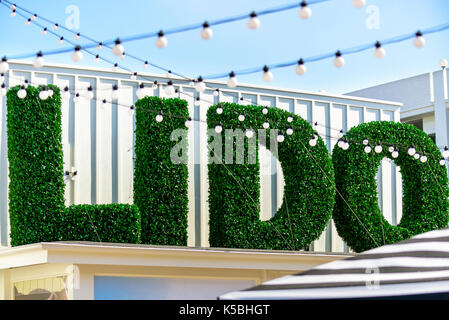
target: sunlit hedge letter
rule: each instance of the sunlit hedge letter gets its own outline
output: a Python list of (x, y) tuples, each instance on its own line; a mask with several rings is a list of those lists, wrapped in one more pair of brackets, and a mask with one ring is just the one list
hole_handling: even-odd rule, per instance
[[(336, 195), (336, 201), (333, 216), (338, 233), (354, 251), (359, 252), (385, 244), (393, 243), (427, 231), (447, 227), (449, 219), (448, 210), (448, 181), (446, 173), (446, 167), (439, 164), (441, 153), (433, 141), (424, 132), (409, 124), (382, 121), (361, 124), (353, 128), (346, 134), (345, 138), (356, 143), (350, 143), (350, 148), (346, 151), (335, 146), (333, 153), (333, 160), (336, 178), (336, 186), (341, 195)], [(378, 205), (376, 176), (378, 168), (383, 158), (389, 158), (394, 160), (395, 164), (400, 166), (403, 184), (403, 210), (401, 222), (396, 226), (390, 225), (383, 215)], [(421, 155), (425, 154), (429, 160), (424, 163), (408, 154), (408, 149), (412, 145)], [(373, 149), (370, 153), (365, 153), (363, 141), (366, 137)], [(394, 159), (388, 149), (392, 144), (399, 152), (398, 158)], [(374, 146), (379, 143), (383, 144), (383, 151), (378, 154), (374, 152)]]
[(29, 85), (26, 89), (26, 97), (21, 99), (17, 96), (20, 86), (12, 88), (7, 92), (7, 127), (9, 174), (9, 208), (11, 232), (10, 237), (12, 246), (48, 241), (79, 241), (124, 242), (139, 243), (140, 231), (140, 214), (136, 206), (125, 204), (93, 205), (75, 205), (65, 208), (64, 190), (65, 186), (64, 179), (61, 117), (61, 97), (59, 88), (50, 84), (47, 88), (53, 90), (53, 95), (44, 100), (40, 99), (39, 93), (46, 88), (42, 86), (36, 88)]
[[(186, 100), (177, 99), (163, 99), (156, 97), (146, 97), (136, 102), (135, 160), (134, 179), (134, 202), (138, 207), (141, 213), (141, 242), (147, 244), (174, 245), (187, 246), (188, 179), (187, 162), (180, 163), (172, 160), (171, 155), (173, 147), (180, 152), (187, 152), (187, 138), (181, 135), (178, 140), (172, 139), (172, 132), (177, 129), (185, 129), (185, 123), (189, 116)], [(156, 115), (162, 115), (162, 122), (156, 121)], [(182, 130), (185, 134), (188, 130)]]
[[(258, 139), (256, 147), (265, 140), (257, 134), (259, 129), (263, 129), (264, 122), (268, 121), (271, 128), (279, 129), (285, 137), (285, 141), (278, 144), (278, 159), (281, 164), (285, 180), (284, 197), (281, 207), (270, 221), (260, 221), (260, 185), (259, 158), (251, 163), (246, 155), (243, 164), (229, 164), (223, 151), (221, 155), (221, 162), (208, 164), (209, 176), (210, 246), (218, 247), (299, 250), (303, 249), (320, 236), (329, 221), (334, 203), (334, 177), (331, 159), (323, 141), (319, 138), (315, 148), (308, 145), (314, 131), (308, 122), (297, 116), (280, 109), (270, 108), (267, 115), (262, 113), (263, 107), (255, 106), (242, 106), (235, 104), (222, 103), (223, 113), (219, 115), (216, 111), (217, 106), (210, 107), (207, 114), (208, 127), (213, 130), (219, 123), (223, 128), (221, 135), (225, 136), (225, 129), (253, 129), (255, 133), (253, 139)], [(276, 130), (266, 130), (266, 142), (277, 136)], [(291, 125), (295, 128), (292, 135), (287, 135), (286, 131)], [(248, 138), (244, 138), (245, 152), (248, 152)], [(213, 146), (214, 134), (210, 134), (209, 144)], [(245, 113), (245, 121), (239, 121), (238, 116)], [(292, 116), (293, 122), (289, 123), (287, 118)], [(230, 139), (222, 139), (224, 151), (224, 144)], [(210, 159), (214, 158), (214, 154), (210, 154)]]
[(53, 91), (53, 96), (45, 100), (39, 99), (39, 93), (43, 87), (36, 88), (29, 86), (26, 90), (26, 98), (22, 99), (18, 98), (17, 93), (21, 87), (17, 86), (9, 90), (7, 94), (7, 132), (9, 171), (9, 208), (11, 232), (11, 242), (13, 246), (39, 242), (60, 240), (59, 222), (65, 205), (64, 200), (63, 155), (61, 137), (61, 103), (59, 87), (49, 86)]

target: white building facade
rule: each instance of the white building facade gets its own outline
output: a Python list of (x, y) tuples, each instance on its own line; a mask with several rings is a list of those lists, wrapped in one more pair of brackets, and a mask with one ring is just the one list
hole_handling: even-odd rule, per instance
[(448, 93), (449, 89), (448, 80), (448, 69), (445, 67), (440, 70), (427, 73), (383, 84), (363, 89), (348, 93), (350, 95), (368, 98), (379, 99), (386, 99), (403, 103), (400, 113), (400, 120), (415, 125), (433, 138), (439, 148), (442, 149), (446, 146), (449, 146), (449, 113), (448, 115), (449, 102)]

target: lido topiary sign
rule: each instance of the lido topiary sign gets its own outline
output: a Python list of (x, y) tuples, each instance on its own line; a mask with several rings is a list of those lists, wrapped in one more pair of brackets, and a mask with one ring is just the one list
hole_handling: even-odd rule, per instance
[[(207, 119), (209, 130), (209, 177), (210, 245), (216, 247), (297, 250), (306, 248), (321, 235), (332, 215), (339, 234), (355, 252), (359, 252), (384, 244), (396, 242), (422, 232), (446, 227), (449, 221), (448, 186), (446, 167), (440, 165), (441, 153), (431, 139), (423, 132), (408, 124), (389, 122), (370, 122), (354, 127), (342, 137), (331, 158), (323, 141), (309, 123), (298, 116), (279, 109), (222, 103), (208, 110)], [(64, 208), (64, 190), (61, 136), (61, 104), (59, 88), (50, 85), (53, 95), (45, 100), (39, 99), (39, 93), (43, 88), (26, 87), (26, 96), (22, 99), (17, 96), (20, 87), (11, 88), (8, 93), (8, 157), (10, 165), (10, 198), (11, 244), (16, 245), (43, 241), (66, 240), (79, 240), (177, 245), (187, 245), (187, 180), (187, 131), (184, 127), (190, 123), (186, 101), (179, 99), (162, 99), (155, 97), (146, 97), (136, 102), (136, 131), (134, 185), (134, 205), (115, 204), (107, 205), (81, 205)], [(260, 168), (258, 156), (259, 145), (266, 146), (277, 157), (283, 170), (285, 186), (282, 206), (269, 221), (260, 221)], [(376, 172), (383, 158), (391, 158), (399, 165), (403, 179), (403, 217), (397, 226), (390, 225), (382, 215), (377, 202)], [(416, 150), (422, 154), (416, 158)]]

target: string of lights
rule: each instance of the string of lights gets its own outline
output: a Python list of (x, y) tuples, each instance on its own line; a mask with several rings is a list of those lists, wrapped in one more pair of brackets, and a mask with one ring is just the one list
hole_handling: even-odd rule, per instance
[(266, 82), (272, 81), (273, 77), (271, 70), (276, 69), (294, 66), (296, 65), (296, 74), (300, 75), (304, 75), (307, 70), (306, 63), (316, 62), (328, 59), (334, 57), (333, 64), (335, 67), (340, 68), (344, 66), (345, 62), (344, 56), (345, 56), (373, 49), (374, 47), (374, 54), (376, 58), (381, 59), (386, 55), (385, 46), (402, 42), (413, 39), (413, 43), (416, 48), (421, 48), (425, 46), (426, 41), (424, 35), (442, 32), (449, 29), (449, 22), (447, 23), (431, 27), (411, 33), (401, 35), (375, 42), (374, 44), (370, 43), (332, 52), (317, 55), (306, 58), (301, 58), (298, 60), (289, 61), (261, 66), (214, 74), (204, 76), (203, 79), (208, 79), (210, 80), (228, 77), (228, 86), (232, 88), (236, 86), (238, 82), (236, 76), (241, 75), (245, 75), (263, 72), (263, 80)]
[[(387, 146), (393, 158), (397, 158), (401, 149), (405, 152), (424, 163), (429, 159), (425, 152), (418, 152), (414, 146), (396, 145), (392, 145), (387, 142), (378, 141), (371, 146), (368, 139), (358, 140), (348, 140), (343, 138), (344, 134), (343, 130), (324, 125), (314, 121), (312, 125), (315, 131), (308, 144), (312, 147), (316, 146), (318, 140), (318, 136), (332, 140), (337, 140), (337, 146), (344, 150), (349, 150), (349, 143), (361, 143), (365, 146), (364, 151), (369, 154), (374, 150), (375, 153), (382, 153), (383, 146)], [(91, 87), (85, 88), (83, 93), (72, 91), (67, 86), (62, 89), (62, 94), (66, 99), (70, 98), (70, 94), (74, 95), (73, 101), (76, 103), (82, 99), (92, 100), (94, 97), (93, 91)], [(115, 103), (118, 106), (128, 108), (132, 115), (136, 107), (133, 105), (127, 105), (118, 103), (118, 87), (114, 85), (112, 93), (112, 100), (97, 98), (96, 100), (101, 102), (102, 105)], [(158, 122), (162, 122), (165, 116), (184, 119), (186, 127), (190, 127), (193, 120), (190, 117), (186, 119), (185, 117), (174, 114), (165, 114), (156, 110), (150, 110), (144, 109), (157, 115), (154, 119)], [(45, 100), (53, 95), (52, 90), (44, 86), (38, 95), (40, 99)], [(444, 147), (440, 161), (440, 165), (445, 165), (446, 161), (449, 157), (449, 147)], [(317, 131), (318, 127), (339, 131), (337, 135), (318, 133)], [(17, 93), (18, 97), (22, 99), (26, 97), (26, 86), (29, 82), (25, 82)], [(246, 138), (252, 138), (254, 134), (253, 128), (245, 131)], [(283, 142), (285, 138), (283, 131), (280, 131), (277, 138), (277, 142)], [(285, 130), (285, 134), (292, 135), (295, 128), (290, 126)], [(224, 130), (220, 123), (215, 126), (215, 132), (220, 133)], [(4, 83), (1, 86), (0, 95), (6, 95), (6, 87)], [(217, 114), (222, 114), (223, 110), (222, 105), (218, 104), (216, 110)], [(246, 118), (244, 114), (238, 114), (238, 118), (240, 122), (244, 122)], [(263, 124), (263, 129), (270, 129), (270, 123), (266, 120)], [(194, 98), (191, 94), (174, 89), (176, 93), (188, 95), (189, 97)], [(268, 114), (268, 107), (262, 108), (262, 114)], [(293, 122), (293, 116), (289, 116), (286, 121), (289, 123)], [(194, 121), (207, 123), (207, 121), (199, 119)], [(215, 102), (209, 102), (211, 106)]]
[[(310, 147), (316, 147), (318, 140), (318, 135), (331, 140), (337, 140), (337, 146), (344, 150), (349, 150), (350, 143), (359, 144), (363, 144), (365, 153), (370, 153), (373, 151), (378, 154), (382, 152), (384, 147), (388, 147), (388, 151), (390, 152), (393, 159), (397, 158), (400, 152), (406, 152), (415, 159), (424, 163), (428, 161), (428, 155), (424, 152), (420, 152), (416, 150), (415, 146), (408, 146), (396, 144), (392, 144), (388, 142), (378, 141), (371, 145), (368, 139), (359, 140), (353, 139), (349, 140), (344, 137), (343, 129), (339, 131), (338, 135), (319, 134), (316, 130), (319, 125), (318, 122), (314, 122), (313, 125), (315, 131), (309, 141)], [(179, 118), (185, 120), (185, 125), (188, 129), (193, 121), (190, 117), (188, 118), (174, 114), (165, 114), (160, 111), (144, 109), (157, 115), (155, 117), (156, 122), (162, 122), (165, 116)], [(108, 104), (115, 104), (119, 106), (128, 108), (131, 115), (134, 113), (135, 105), (125, 105), (117, 102), (118, 96), (113, 93), (112, 98), (114, 100), (109, 101), (105, 99), (97, 98), (103, 105)], [(295, 129), (293, 125), (284, 130), (279, 130), (277, 138), (278, 143), (282, 143), (285, 139), (284, 133), (288, 136), (292, 135)], [(83, 95), (78, 92), (74, 93), (74, 103), (78, 102), (82, 97), (91, 101), (94, 97), (93, 92), (87, 88), (87, 93)], [(54, 94), (50, 87), (44, 86), (38, 95), (41, 100), (46, 100)], [(445, 147), (439, 162), (442, 166), (446, 164), (446, 161), (449, 157), (449, 148)], [(26, 88), (25, 84), (18, 91), (17, 96), (22, 99), (26, 97)], [(245, 134), (249, 139), (254, 137), (254, 129), (246, 129)], [(220, 134), (224, 130), (220, 123), (214, 127), (216, 133)], [(219, 114), (223, 114), (223, 109), (219, 103), (215, 111)], [(263, 123), (263, 129), (269, 129), (271, 126), (268, 120)], [(70, 94), (68, 87), (65, 87), (63, 93), (67, 99)], [(243, 123), (246, 118), (244, 114), (238, 114), (239, 121)], [(286, 120), (290, 124), (294, 120), (292, 116), (288, 116)], [(262, 114), (268, 114), (268, 107), (262, 108)], [(207, 123), (206, 121), (201, 119), (196, 121)], [(5, 90), (4, 82), (1, 90)], [(112, 90), (117, 91), (116, 86)], [(323, 127), (330, 128), (324, 125), (321, 125)], [(243, 124), (241, 128), (245, 129)]]
[[(296, 65), (296, 74), (303, 75), (307, 72), (306, 63), (310, 63), (320, 61), (334, 57), (333, 63), (335, 67), (340, 68), (345, 64), (344, 56), (362, 52), (374, 48), (374, 56), (379, 59), (383, 58), (386, 54), (385, 46), (414, 39), (413, 43), (416, 48), (421, 48), (427, 43), (423, 35), (441, 32), (449, 29), (449, 22), (412, 33), (402, 35), (378, 41), (374, 44), (369, 44), (361, 45), (330, 53), (321, 54), (307, 58), (301, 58), (297, 60), (243, 69), (235, 71), (209, 75), (204, 77), (200, 76), (195, 80), (197, 92), (203, 92), (207, 87), (203, 79), (209, 79), (209, 80), (229, 77), (227, 84), (230, 88), (236, 87), (238, 83), (236, 76), (251, 74), (263, 71), (263, 80), (269, 82), (273, 80), (274, 76), (271, 70), (275, 69), (288, 67)], [(125, 51), (123, 44), (123, 40), (116, 38), (112, 52), (117, 56), (122, 56)], [(40, 51), (40, 59), (44, 55), (63, 53), (69, 52), (69, 49), (61, 49), (44, 52)], [(76, 53), (93, 46), (88, 45), (82, 48), (79, 46), (75, 47), (75, 52), (72, 58), (76, 56)], [(162, 69), (168, 72), (168, 75), (175, 74), (185, 79), (189, 79), (189, 77), (184, 76), (162, 67)], [(35, 54), (25, 54), (13, 57), (14, 59), (27, 58)], [(137, 73), (122, 67), (125, 70), (136, 76)], [(116, 68), (119, 64), (108, 61)], [(97, 47), (101, 42), (95, 42)], [(133, 56), (140, 61), (144, 60)], [(6, 56), (3, 58), (6, 63)], [(92, 41), (96, 40), (88, 38)]]
[[(298, 14), (301, 19), (309, 19), (312, 15), (311, 5), (332, 1), (330, 0), (312, 0), (306, 1), (302, 0), (287, 4), (266, 9), (259, 10), (233, 16), (212, 20), (208, 20), (188, 25), (162, 30), (153, 31), (135, 35), (120, 37), (122, 43), (157, 37), (155, 44), (158, 48), (163, 48), (167, 46), (168, 42), (166, 35), (170, 35), (194, 30), (201, 29), (200, 36), (204, 39), (210, 39), (213, 33), (211, 27), (230, 23), (244, 20), (248, 20), (248, 26), (251, 30), (259, 28), (261, 23), (259, 17), (285, 11), (300, 8)], [(12, 15), (15, 15), (17, 9), (23, 10), (33, 17), (38, 17), (52, 24), (56, 25), (54, 21), (42, 17), (29, 10), (22, 7), (7, 0), (2, 0), (9, 5)], [(117, 39), (112, 39), (101, 41), (97, 41), (83, 34), (77, 34), (78, 38), (83, 38), (104, 45), (111, 45), (115, 44)], [(353, 4), (357, 9), (365, 6), (366, 0), (352, 0)], [(86, 48), (94, 48), (96, 44), (86, 45)], [(57, 24), (60, 28), (62, 25)]]
[[(415, 40), (414, 42), (416, 47), (422, 47), (425, 43), (423, 36), (424, 33), (429, 33), (442, 31), (447, 29), (449, 25), (444, 25), (428, 29), (423, 32), (418, 31), (415, 35)], [(198, 93), (201, 93), (205, 91), (207, 87), (200, 76), (195, 84), (195, 88)], [(120, 56), (124, 53), (124, 49), (120, 41), (115, 41), (116, 45), (112, 50), (115, 55)], [(375, 54), (379, 59), (385, 55), (385, 51), (380, 42), (376, 42), (375, 47), (376, 47)], [(409, 35), (389, 39), (382, 42), (388, 44), (403, 41), (412, 37)], [(264, 73), (263, 77), (265, 81), (272, 81), (273, 76), (268, 66), (264, 66), (263, 69)], [(77, 46), (71, 59), (78, 61), (82, 59), (81, 48)], [(43, 66), (42, 52), (39, 52), (36, 57), (34, 64), (34, 66), (38, 68)], [(171, 80), (166, 84), (166, 93), (169, 95), (173, 95), (176, 91)], [(345, 53), (354, 53), (366, 50), (368, 46), (361, 46), (345, 50)], [(334, 61), (334, 65), (338, 66), (344, 64), (342, 54), (339, 50)], [(345, 150), (349, 147), (349, 141), (339, 139), (338, 146)], [(236, 85), (235, 73), (231, 72), (229, 81), (228, 82), (228, 86), (232, 87)], [(47, 98), (52, 95), (46, 90), (42, 90), (40, 94), (41, 99), (45, 100)], [(42, 28), (42, 33), (44, 34), (48, 31), (47, 28), (33, 21), (36, 20), (35, 19), (28, 18), (27, 22), (31, 21)], [(118, 96), (118, 87), (114, 86), (112, 93), (113, 100), (116, 100)], [(23, 85), (21, 90), (19, 90), (18, 95), (21, 98), (26, 96), (26, 92)], [(308, 143), (312, 146), (316, 145), (317, 135), (315, 134)], [(141, 89), (144, 89), (143, 84), (140, 84), (140, 87), (136, 95), (140, 98), (144, 96)], [(0, 64), (0, 73), (3, 65), (7, 65), (6, 58), (4, 58)], [(161, 113), (156, 116), (156, 121), (162, 121), (163, 117)], [(281, 132), (278, 137), (278, 142), (284, 141), (284, 137)], [(369, 144), (364, 148), (367, 153), (371, 152), (371, 147)], [(88, 90), (88, 96), (93, 96), (92, 89), (91, 86)], [(291, 136), (293, 128), (288, 128), (286, 133)], [(222, 131), (221, 125), (217, 125), (215, 131)], [(79, 99), (80, 94), (76, 92), (74, 100)], [(239, 115), (239, 120), (244, 122), (244, 115)], [(424, 163), (427, 159), (425, 155), (420, 157)], [(374, 150), (382, 150), (381, 146), (377, 145)], [(12, 9), (15, 16), (16, 12), (16, 6), (10, 8)], [(301, 59), (299, 64), (304, 67), (304, 60)], [(398, 150), (392, 150), (392, 154), (396, 155)], [(200, 101), (200, 96), (198, 95), (195, 102)], [(56, 30), (59, 24), (55, 24), (54, 30)], [(49, 32), (59, 37), (59, 35), (51, 31)], [(339, 132), (339, 137), (343, 135), (342, 131)], [(132, 77), (136, 78), (136, 73), (134, 73)], [(35, 13), (33, 17), (38, 17)], [(128, 108), (133, 108), (133, 106), (128, 106)], [(220, 108), (217, 108), (217, 112), (219, 112)], [(251, 134), (248, 131), (247, 136)], [(79, 34), (75, 37), (79, 38)], [(74, 44), (72, 41), (68, 43)], [(118, 64), (114, 64), (115, 68)], [(69, 90), (65, 90), (66, 93)]]

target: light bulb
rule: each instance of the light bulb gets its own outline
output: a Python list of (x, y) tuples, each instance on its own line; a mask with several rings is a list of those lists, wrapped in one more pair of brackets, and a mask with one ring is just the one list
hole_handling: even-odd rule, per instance
[(77, 33), (74, 38), (77, 42), (78, 41), (80, 37), (80, 33)]
[(118, 65), (119, 64), (115, 63), (112, 68), (112, 71), (115, 72), (118, 70)]
[(75, 62), (80, 62), (78, 61), (82, 60), (83, 55), (81, 49), (80, 45), (79, 47), (78, 45), (75, 49), (74, 53), (72, 55), (72, 60)]
[(139, 86), (139, 88), (136, 92), (136, 95), (138, 99), (142, 99), (145, 95), (145, 88), (143, 83), (142, 82)]
[(388, 150), (391, 154), (395, 149), (393, 145), (391, 145), (388, 149)]
[(342, 149), (346, 151), (347, 150), (348, 150), (350, 145), (349, 144), (346, 140), (345, 140), (343, 144)]
[(259, 28), (261, 23), (255, 11), (253, 11), (250, 15), (250, 19), (248, 21), (248, 28), (254, 30)]
[(376, 153), (381, 153), (383, 149), (381, 145), (379, 144), (377, 145), (376, 145), (374, 150), (375, 150)]
[(352, 2), (353, 6), (357, 8), (361, 8), (365, 5), (366, 1), (367, 0), (353, 0)]
[(337, 144), (338, 146), (339, 147), (343, 149), (344, 141), (343, 140), (339, 140)]
[(309, 145), (312, 147), (316, 146), (317, 144), (318, 138), (315, 134), (309, 141)]
[(33, 66), (36, 68), (42, 68), (44, 64), (44, 61), (42, 52), (39, 52), (36, 57), (33, 63)]
[(58, 39), (58, 44), (61, 45), (63, 44), (64, 38), (65, 37), (60, 37), (59, 41)]
[(416, 159), (416, 160), (420, 158), (420, 154), (419, 153), (415, 153), (414, 155), (414, 159)]
[(246, 131), (245, 134), (248, 139), (250, 139), (254, 137), (254, 131), (250, 129)]
[(230, 88), (235, 88), (237, 86), (238, 82), (235, 76), (235, 73), (232, 71), (229, 75), (229, 80), (228, 78), (227, 86)]
[(201, 104), (200, 98), (198, 96), (195, 100), (194, 105), (196, 106), (200, 106)]
[(371, 151), (372, 150), (370, 145), (369, 144), (364, 147), (364, 152), (366, 153), (370, 153)]
[(378, 59), (383, 59), (381, 58), (385, 57), (386, 53), (385, 49), (381, 46), (380, 42), (376, 42), (375, 46), (376, 48), (374, 52), (375, 57)]
[(213, 93), (213, 94), (216, 98), (219, 94), (219, 89), (216, 89)]
[(100, 59), (99, 55), (96, 55), (94, 61), (96, 63), (97, 63), (101, 60)]
[(335, 58), (333, 62), (333, 63), (335, 67), (339, 68), (343, 67), (343, 66), (345, 62), (340, 51), (337, 51), (336, 55), (335, 53)]
[(167, 86), (165, 88), (165, 93), (169, 96), (173, 96), (175, 93), (175, 89), (171, 80), (169, 82), (168, 80)]
[(307, 69), (305, 65), (304, 64), (303, 58), (302, 60), (301, 58), (298, 62), (298, 64), (296, 68), (296, 74), (299, 75), (304, 75), (306, 73)]
[(417, 31), (415, 35), (417, 35), (416, 36), (413, 42), (415, 47), (417, 48), (421, 48), (425, 46), (426, 41), (425, 39), (422, 35), (421, 31)]
[(215, 128), (215, 132), (219, 134), (220, 133), (222, 132), (222, 126), (221, 125), (217, 125)]
[(273, 75), (271, 71), (270, 72), (268, 66), (264, 66), (263, 71), (264, 71), (263, 75), (263, 79), (265, 82), (269, 82), (273, 80)]
[(262, 110), (262, 112), (264, 115), (268, 114), (268, 108), (266, 107), (265, 106)]
[(63, 98), (68, 99), (70, 98), (70, 94), (69, 89), (67, 86), (64, 88), (63, 94)]
[(311, 9), (307, 6), (307, 2), (306, 1), (302, 1), (301, 4), (301, 8), (299, 12), (299, 17), (302, 19), (307, 19), (311, 17), (312, 13)]
[(342, 138), (344, 134), (343, 131), (344, 130), (340, 130), (337, 136), (339, 137), (337, 138)]
[(265, 121), (263, 124), (263, 128), (266, 129), (267, 129), (271, 126), (270, 125), (268, 121)]
[(216, 110), (217, 114), (222, 114), (223, 112), (223, 108), (220, 106), (218, 106)]
[(115, 41), (115, 45), (112, 50), (113, 54), (119, 57), (124, 53), (124, 48), (122, 44), (121, 45), (121, 41), (118, 37)]
[(17, 94), (20, 99), (24, 99), (27, 95), (27, 93), (25, 89), (25, 86), (22, 86), (20, 90), (17, 93)]
[(416, 150), (413, 146), (408, 149), (408, 153), (410, 156), (414, 156), (416, 154)]
[(240, 114), (238, 118), (239, 121), (242, 122), (245, 120), (245, 115), (244, 114)]
[(11, 13), (11, 17), (15, 17), (16, 15), (16, 10), (12, 10)]
[(41, 32), (41, 34), (45, 36), (47, 33), (47, 28), (44, 28)]
[(145, 61), (143, 67), (144, 69), (148, 68), (148, 63), (149, 65), (148, 61)]
[(444, 158), (442, 158), (439, 163), (440, 163), (441, 166), (443, 166), (447, 163), (446, 162)]
[(290, 116), (287, 118), (287, 122), (291, 123), (292, 121), (293, 123), (293, 118), (294, 117)]
[(399, 152), (396, 150), (395, 149), (392, 153), (392, 157), (395, 158), (397, 158), (399, 156)]
[(369, 144), (369, 140), (368, 139), (364, 139), (362, 143), (364, 144), (362, 145), (368, 145)]
[(58, 27), (58, 24), (56, 24), (58, 23), (54, 24), (53, 29), (55, 31), (57, 31)]
[(89, 90), (88, 91), (86, 96), (88, 100), (92, 100), (94, 98), (94, 94), (92, 90), (93, 89)]
[(280, 143), (282, 143), (285, 139), (284, 135), (281, 133), (279, 133), (277, 137), (277, 141)]
[(201, 31), (200, 35), (202, 39), (206, 40), (210, 39), (213, 35), (213, 32), (211, 28), (210, 27), (209, 23), (207, 21), (205, 22), (204, 22), (202, 31)]
[(130, 106), (128, 112), (131, 117), (134, 113), (134, 106)]
[(206, 84), (203, 81), (202, 77), (199, 77), (195, 86), (195, 90), (200, 93), (204, 92), (206, 88)]
[(10, 7), (11, 10), (16, 10), (16, 4), (12, 4)]
[(9, 65), (7, 61), (7, 58), (5, 57), (3, 57), (0, 63), (0, 73), (6, 73), (9, 69)]
[(420, 161), (423, 163), (427, 162), (427, 156), (426, 155), (422, 155), (420, 158)]
[(156, 81), (154, 81), (152, 87), (153, 90), (156, 90), (158, 87), (158, 82)]
[(115, 89), (112, 91), (111, 97), (113, 100), (117, 100), (118, 98), (118, 91), (119, 90)]
[(447, 146), (444, 148), (444, 152), (443, 150), (442, 154), (445, 159), (449, 158), (449, 148)]
[(293, 128), (289, 127), (286, 131), (287, 135), (292, 135), (293, 133)]
[(25, 25), (28, 26), (31, 24), (31, 19), (30, 18), (25, 21)]
[(30, 19), (33, 21), (35, 21), (37, 17), (37, 14), (34, 14)]
[(76, 103), (78, 103), (80, 100), (80, 94), (78, 93), (76, 93), (74, 99), (72, 100)]
[(39, 93), (39, 97), (41, 100), (45, 100), (48, 99), (48, 93), (46, 89), (45, 90), (45, 86)]
[(54, 93), (54, 92), (50, 87), (47, 91), (48, 93), (48, 97), (52, 97)]
[(5, 96), (7, 93), (6, 87), (4, 83), (3, 82), (0, 88), (0, 96)]
[(191, 126), (192, 120), (190, 117), (185, 121), (185, 126), (188, 128), (192, 127)]
[(96, 50), (101, 50), (103, 45), (102, 42), (99, 42), (96, 48), (98, 49)]
[(155, 119), (156, 119), (156, 121), (160, 123), (161, 122), (163, 121), (163, 117), (161, 113), (157, 115)]
[(134, 81), (137, 80), (137, 72), (134, 72), (130, 77), (130, 79)]
[(158, 32), (158, 38), (156, 39), (155, 44), (157, 47), (161, 49), (166, 47), (168, 43), (168, 41), (166, 37), (165, 38), (164, 34), (162, 30)]

